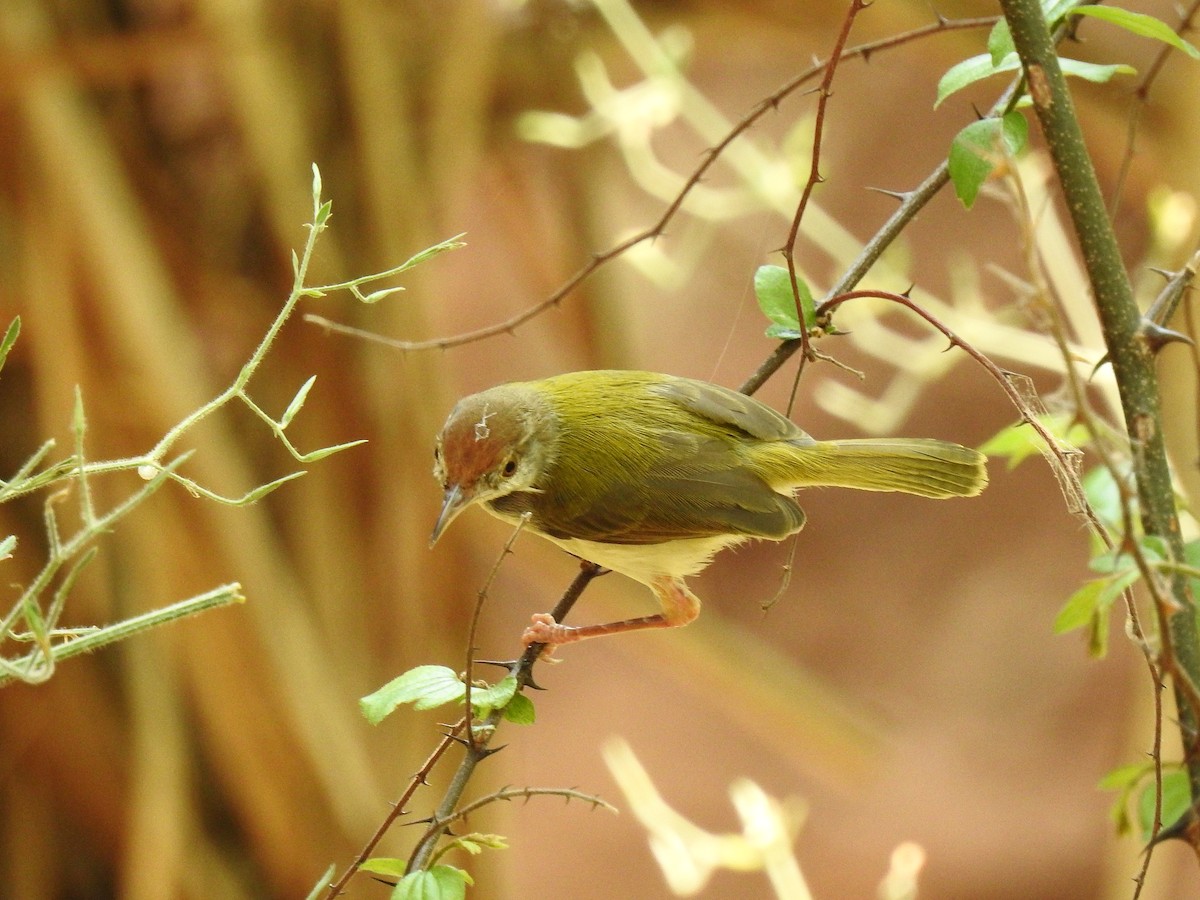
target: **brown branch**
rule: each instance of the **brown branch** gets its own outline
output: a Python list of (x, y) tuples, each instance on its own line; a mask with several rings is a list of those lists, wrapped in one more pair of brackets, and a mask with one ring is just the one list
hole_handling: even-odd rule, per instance
[(618, 812), (617, 808), (600, 797), (571, 788), (539, 787), (525, 787), (523, 788), (504, 788), (479, 798), (457, 809), (449, 820), (437, 824), (444, 827), (451, 825), (457, 821), (464, 821), (472, 814), (482, 808), (496, 802), (508, 802), (515, 799), (523, 799), (528, 800), (534, 797), (551, 796), (561, 797), (568, 801), (575, 800), (590, 804), (595, 809), (604, 809), (614, 813)]
[(408, 813), (406, 807), (420, 786), (427, 783), (428, 777), (436, 764), (448, 749), (458, 740), (458, 734), (467, 727), (467, 718), (464, 717), (454, 724), (421, 766), (413, 775), (404, 791), (382, 822), (338, 880), (330, 885), (325, 895), (326, 900), (331, 900), (341, 895), (352, 876), (361, 868), (397, 818)]
[[(810, 353), (808, 326), (803, 311), (794, 256), (801, 222), (816, 185), (824, 180), (820, 173), (820, 160), (827, 106), (832, 93), (832, 84), (853, 24), (858, 14), (869, 5), (865, 0), (852, 0), (848, 8), (828, 62), (824, 66), (823, 78), (817, 89), (818, 99), (814, 118), (813, 143), (809, 173), (801, 193), (782, 252), (786, 263), (798, 320), (801, 324), (800, 332), (801, 368)], [(795, 374), (798, 381), (802, 368)]]
[[(469, 718), (472, 714), (472, 695), (474, 672), (475, 639), (486, 598), (505, 558), (512, 553), (512, 549), (520, 533), (528, 523), (532, 514), (525, 511), (502, 548), (486, 578), (477, 593), (476, 601), (469, 626), (463, 677), (464, 687), (464, 710)], [(466, 739), (471, 746), (475, 746), (476, 736), (473, 728), (467, 728)]]

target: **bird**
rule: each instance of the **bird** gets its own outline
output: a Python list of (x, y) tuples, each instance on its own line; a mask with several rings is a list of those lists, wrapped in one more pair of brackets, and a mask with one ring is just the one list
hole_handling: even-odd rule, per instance
[(748, 395), (707, 381), (643, 371), (597, 370), (562, 374), (539, 380), (502, 384), (461, 399), (452, 409), (434, 445), (434, 473), (444, 496), (430, 539), (431, 548), (461, 511), (476, 504), (507, 523), (524, 526), (571, 554), (648, 586), (660, 606), (656, 614), (599, 624), (566, 625), (546, 613), (536, 613), (522, 635), (523, 643), (553, 647), (595, 637), (686, 625), (698, 616), (701, 604), (684, 580), (703, 571), (718, 551), (751, 540), (781, 541), (801, 530), (807, 517), (793, 495), (798, 488), (828, 486), (907, 493), (929, 498), (971, 497), (981, 493), (988, 481), (985, 455), (959, 444), (924, 438), (814, 439), (781, 413)]

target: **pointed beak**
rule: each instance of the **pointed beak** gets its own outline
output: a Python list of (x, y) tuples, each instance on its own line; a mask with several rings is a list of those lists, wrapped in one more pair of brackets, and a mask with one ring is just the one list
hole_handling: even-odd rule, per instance
[(465, 493), (460, 485), (455, 484), (447, 489), (444, 496), (443, 505), (436, 521), (428, 544), (432, 548), (451, 521), (471, 502), (472, 498), (470, 494)]

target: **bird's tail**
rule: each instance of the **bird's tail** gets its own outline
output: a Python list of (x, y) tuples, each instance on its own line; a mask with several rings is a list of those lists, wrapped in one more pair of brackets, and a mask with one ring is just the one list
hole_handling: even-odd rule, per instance
[(986, 457), (976, 450), (936, 439), (879, 438), (803, 442), (781, 442), (760, 447), (756, 453), (757, 461), (763, 466), (773, 487), (781, 489), (811, 486), (836, 486), (875, 491), (898, 491), (931, 498), (965, 497), (979, 494), (987, 484)]

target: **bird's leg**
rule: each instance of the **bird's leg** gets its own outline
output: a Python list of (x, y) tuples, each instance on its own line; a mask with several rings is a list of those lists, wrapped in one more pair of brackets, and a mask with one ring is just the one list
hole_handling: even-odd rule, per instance
[(683, 626), (694, 620), (699, 615), (700, 601), (687, 587), (682, 578), (664, 576), (654, 579), (650, 586), (659, 601), (662, 611), (658, 614), (596, 625), (572, 626), (557, 623), (552, 616), (546, 613), (534, 614), (531, 625), (523, 632), (522, 641), (527, 646), (533, 643), (545, 644), (549, 646), (570, 643), (590, 638), (650, 628), (666, 628)]

